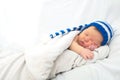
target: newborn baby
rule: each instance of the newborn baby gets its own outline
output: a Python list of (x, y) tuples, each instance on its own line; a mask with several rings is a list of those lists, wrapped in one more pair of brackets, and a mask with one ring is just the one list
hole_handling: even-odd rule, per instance
[[(111, 39), (113, 35), (112, 29), (110, 25), (109, 24), (102, 21), (97, 21), (86, 25), (82, 30), (80, 26), (80, 29), (76, 29), (79, 30), (81, 29), (81, 32), (77, 35), (76, 36), (73, 40), (69, 48), (69, 50), (65, 50), (56, 60), (52, 70), (49, 77), (52, 78), (56, 76), (56, 75), (61, 73), (64, 72), (68, 71), (76, 67), (78, 67), (87, 63), (93, 62), (97, 62), (95, 61), (98, 60), (103, 59), (108, 56), (109, 50), (109, 48), (107, 44)], [(66, 33), (62, 31), (61, 31), (64, 35)], [(70, 29), (67, 29), (68, 32), (70, 32)], [(57, 32), (56, 37), (58, 34)], [(75, 30), (74, 28), (73, 32)], [(54, 37), (53, 35), (52, 38)]]

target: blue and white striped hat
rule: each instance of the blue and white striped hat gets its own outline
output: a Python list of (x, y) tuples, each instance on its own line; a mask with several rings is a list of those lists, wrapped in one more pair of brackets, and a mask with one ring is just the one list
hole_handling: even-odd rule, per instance
[(101, 45), (104, 45), (108, 43), (111, 39), (113, 35), (113, 30), (111, 26), (111, 25), (106, 22), (100, 21), (95, 21), (97, 22), (93, 22), (85, 26), (87, 27), (83, 29), (85, 29), (91, 26), (95, 26), (100, 33), (101, 33), (103, 37), (103, 41), (102, 41)]
[(73, 27), (72, 29), (70, 28), (68, 28), (64, 30), (60, 30), (59, 32), (55, 32), (54, 34), (50, 34), (50, 37), (53, 38), (56, 36), (63, 35), (64, 35), (72, 31), (80, 31), (80, 32), (90, 27), (91, 26), (95, 26), (100, 33), (102, 34), (103, 38), (103, 43), (102, 41), (101, 45), (104, 45), (108, 43), (111, 39), (113, 35), (113, 30), (111, 26), (111, 25), (106, 22), (100, 21), (97, 21), (93, 22), (89, 24), (87, 24), (83, 25), (85, 26), (81, 25), (77, 27)]
[(50, 34), (51, 39), (52, 38), (55, 38), (57, 36), (62, 35), (62, 36), (69, 33), (69, 32), (74, 31), (80, 31), (81, 32), (84, 28), (85, 30), (85, 26), (81, 25), (77, 27), (67, 28), (68, 29), (58, 31), (52, 34)]

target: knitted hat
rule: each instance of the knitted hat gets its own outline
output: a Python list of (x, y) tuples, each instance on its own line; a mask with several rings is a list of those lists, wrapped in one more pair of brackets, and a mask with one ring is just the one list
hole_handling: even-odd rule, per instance
[(102, 41), (101, 45), (104, 45), (108, 43), (111, 39), (113, 35), (113, 31), (111, 26), (109, 26), (111, 25), (106, 22), (100, 21), (96, 21), (94, 22), (93, 22), (89, 24), (81, 25), (77, 27), (70, 28), (64, 29), (66, 30), (61, 30), (57, 32), (53, 33), (55, 34), (50, 34), (50, 37), (53, 38), (60, 35), (64, 35), (72, 31), (78, 31), (82, 32), (83, 31), (91, 26), (95, 26), (99, 32), (100, 32), (103, 37), (103, 43)]
[(113, 31), (111, 25), (106, 22), (100, 21), (95, 21), (97, 22), (93, 22), (89, 24), (84, 25), (87, 26), (82, 30), (84, 30), (89, 27), (92, 26), (96, 27), (97, 29), (101, 34), (103, 38), (103, 40), (101, 44), (102, 45), (104, 45), (108, 43), (111, 39), (113, 35)]

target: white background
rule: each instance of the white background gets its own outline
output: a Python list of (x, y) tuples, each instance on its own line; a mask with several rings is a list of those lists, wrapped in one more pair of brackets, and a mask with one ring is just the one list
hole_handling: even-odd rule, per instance
[(42, 6), (45, 1), (46, 0), (0, 0), (0, 46), (15, 45), (23, 47), (27, 47), (35, 43), (38, 37), (39, 32), (38, 31), (41, 26), (40, 25), (40, 17)]
[[(113, 6), (117, 4), (119, 5), (120, 1), (118, 0), (100, 0), (98, 3), (98, 0), (0, 0), (0, 47), (11, 45), (16, 46), (16, 45), (22, 47), (29, 47), (35, 44), (40, 38), (42, 33), (51, 31), (55, 32), (57, 28), (62, 28), (62, 29), (68, 26), (76, 26), (82, 23), (85, 23), (91, 21), (95, 19), (101, 19), (108, 20), (108, 18), (110, 22), (116, 21), (120, 13), (120, 8), (116, 8), (112, 7)], [(46, 10), (42, 10), (45, 3), (46, 7), (43, 8)], [(40, 11), (43, 11), (42, 17), (41, 14), (42, 12)], [(89, 5), (90, 3), (95, 5)], [(43, 25), (41, 25), (42, 22)], [(111, 7), (107, 7), (110, 6), (111, 6)]]

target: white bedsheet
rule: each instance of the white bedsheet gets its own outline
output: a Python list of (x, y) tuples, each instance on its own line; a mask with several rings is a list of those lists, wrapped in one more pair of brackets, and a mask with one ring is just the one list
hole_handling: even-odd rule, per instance
[(108, 45), (104, 45), (106, 46), (102, 46), (98, 48), (93, 51), (94, 57), (92, 60), (85, 60), (78, 54), (72, 51), (67, 49), (68, 50), (66, 50), (57, 57), (51, 71), (49, 78), (54, 78), (59, 74), (67, 72), (77, 67), (82, 67), (80, 66), (91, 64), (92, 63), (93, 64), (97, 62), (95, 61), (102, 60), (108, 57), (109, 53), (109, 49)]

